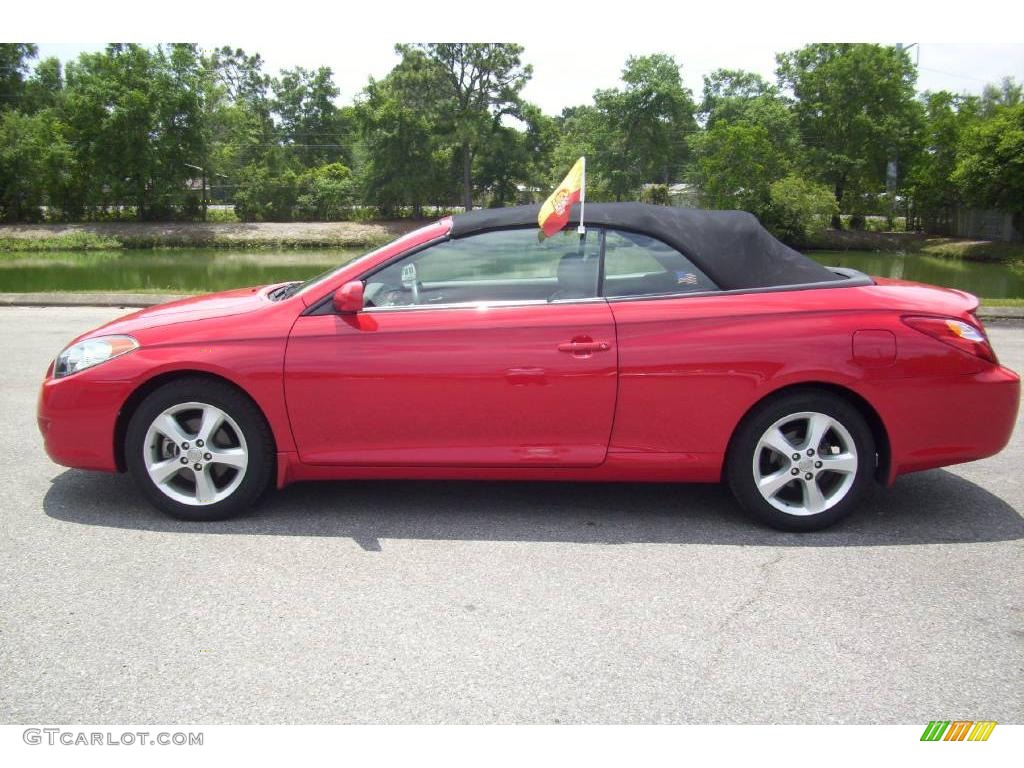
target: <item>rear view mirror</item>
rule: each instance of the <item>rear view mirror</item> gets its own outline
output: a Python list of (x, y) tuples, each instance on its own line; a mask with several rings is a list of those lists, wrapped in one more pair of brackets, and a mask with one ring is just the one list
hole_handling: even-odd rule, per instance
[(334, 293), (333, 298), (333, 306), (340, 314), (352, 314), (360, 312), (364, 307), (364, 287), (362, 281), (352, 281), (345, 284)]

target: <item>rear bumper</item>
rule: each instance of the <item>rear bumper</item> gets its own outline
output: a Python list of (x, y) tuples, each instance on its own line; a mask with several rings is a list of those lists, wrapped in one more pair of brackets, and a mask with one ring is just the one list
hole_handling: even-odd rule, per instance
[(993, 367), (976, 374), (890, 381), (869, 394), (869, 400), (876, 405), (889, 433), (892, 460), (887, 481), (892, 482), (898, 475), (986, 458), (1000, 452), (1009, 442), (1017, 419), (1020, 397), (1020, 379), (1016, 373), (1000, 366)]

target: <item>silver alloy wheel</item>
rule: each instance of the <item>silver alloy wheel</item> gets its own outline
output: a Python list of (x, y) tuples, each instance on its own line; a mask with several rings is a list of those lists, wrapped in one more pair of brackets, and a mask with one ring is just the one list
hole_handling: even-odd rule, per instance
[(855, 482), (858, 466), (857, 448), (849, 431), (835, 418), (819, 412), (799, 412), (781, 418), (768, 428), (757, 443), (753, 457), (753, 474), (756, 486), (764, 499), (775, 508), (787, 514), (803, 516), (818, 514), (838, 504), (849, 492)]
[(225, 499), (236, 490), (244, 478), (248, 461), (248, 451), (244, 435), (235, 421), (220, 408), (206, 403), (188, 402), (172, 406), (156, 417), (147, 431), (143, 445), (143, 460), (149, 476), (157, 488), (171, 499), (189, 505), (208, 505)]

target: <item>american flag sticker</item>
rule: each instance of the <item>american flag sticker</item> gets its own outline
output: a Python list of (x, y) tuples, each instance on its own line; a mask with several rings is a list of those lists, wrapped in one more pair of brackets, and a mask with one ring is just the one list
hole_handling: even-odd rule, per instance
[(686, 272), (677, 272), (677, 284), (682, 285), (697, 285), (697, 277), (694, 273)]

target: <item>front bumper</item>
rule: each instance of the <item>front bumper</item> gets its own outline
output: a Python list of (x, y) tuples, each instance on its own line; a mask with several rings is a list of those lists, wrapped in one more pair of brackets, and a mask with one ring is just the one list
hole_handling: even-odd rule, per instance
[(37, 420), (47, 454), (56, 463), (73, 468), (113, 472), (118, 470), (115, 454), (115, 431), (119, 412), (131, 389), (131, 381), (109, 381), (90, 376), (89, 370), (61, 379), (53, 379), (51, 366), (41, 387), (37, 408)]

